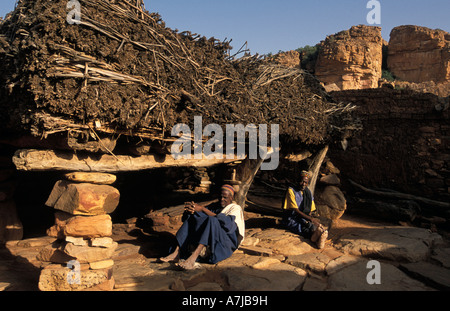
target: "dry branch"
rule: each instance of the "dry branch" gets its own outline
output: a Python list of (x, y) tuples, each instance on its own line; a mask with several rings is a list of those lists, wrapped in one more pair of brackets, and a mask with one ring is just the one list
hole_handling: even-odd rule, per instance
[(427, 205), (445, 208), (450, 208), (450, 203), (433, 200), (422, 197), (412, 195), (398, 192), (389, 192), (370, 189), (363, 186), (349, 179), (350, 184), (363, 191), (369, 194), (380, 196), (385, 198), (402, 199), (411, 200), (426, 204)]

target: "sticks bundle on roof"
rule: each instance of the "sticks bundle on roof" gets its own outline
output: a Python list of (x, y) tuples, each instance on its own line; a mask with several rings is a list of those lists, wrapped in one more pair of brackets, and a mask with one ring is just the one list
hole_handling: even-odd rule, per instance
[(193, 124), (194, 116), (202, 116), (204, 124), (279, 124), (282, 138), (310, 144), (319, 144), (329, 139), (331, 128), (329, 114), (339, 108), (333, 103), (315, 78), (299, 69), (291, 69), (269, 64), (259, 56), (230, 59), (230, 44), (213, 38), (208, 39), (186, 31), (180, 33), (167, 28), (159, 15), (145, 11), (142, 0), (79, 0), (81, 7), (81, 21), (71, 26), (65, 21), (68, 13), (65, 1), (21, 0), (15, 9), (0, 26), (0, 63), (4, 64), (0, 77), (0, 127), (15, 132), (29, 132), (42, 138), (65, 129), (84, 131), (85, 125), (97, 122), (103, 125), (95, 130), (104, 133), (117, 133), (149, 139), (167, 140), (174, 125), (178, 123)]

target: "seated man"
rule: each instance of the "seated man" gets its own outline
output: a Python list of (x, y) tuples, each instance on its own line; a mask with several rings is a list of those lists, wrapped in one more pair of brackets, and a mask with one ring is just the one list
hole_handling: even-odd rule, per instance
[[(177, 245), (173, 253), (163, 258), (159, 258), (163, 262), (176, 262), (178, 266), (184, 269), (194, 269), (198, 258), (202, 252), (205, 252), (208, 246), (208, 254), (205, 262), (214, 264), (231, 256), (233, 252), (237, 249), (244, 237), (245, 231), (245, 226), (242, 208), (233, 202), (234, 194), (234, 188), (230, 185), (223, 185), (221, 189), (221, 194), (218, 202), (213, 203), (206, 207), (200, 205), (193, 202), (185, 203), (185, 213), (183, 216), (183, 224), (176, 234)], [(196, 248), (189, 256), (189, 248), (192, 244)], [(180, 261), (180, 258), (190, 256), (184, 261)]]
[(328, 236), (328, 231), (320, 224), (318, 220), (310, 216), (315, 209), (315, 204), (311, 192), (307, 187), (309, 183), (309, 172), (303, 171), (300, 176), (300, 182), (297, 189), (289, 187), (283, 202), (283, 215), (282, 224), (289, 230), (295, 233), (310, 239), (312, 242), (316, 243), (318, 248), (322, 249)]

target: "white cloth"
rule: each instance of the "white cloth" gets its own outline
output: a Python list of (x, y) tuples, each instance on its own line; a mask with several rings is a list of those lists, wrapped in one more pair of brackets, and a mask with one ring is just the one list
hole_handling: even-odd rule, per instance
[(239, 237), (238, 241), (239, 245), (245, 237), (245, 224), (243, 212), (242, 207), (234, 202), (225, 207), (221, 212), (221, 213), (226, 215), (227, 216), (235, 216), (235, 221), (238, 228)]

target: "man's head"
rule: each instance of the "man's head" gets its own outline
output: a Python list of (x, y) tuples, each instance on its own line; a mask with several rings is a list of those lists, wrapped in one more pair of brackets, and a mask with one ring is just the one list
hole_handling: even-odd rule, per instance
[(309, 184), (309, 173), (306, 171), (302, 171), (301, 175), (300, 173), (299, 187), (301, 191), (304, 191), (306, 189)]
[(221, 187), (220, 202), (221, 206), (224, 207), (225, 207), (233, 202), (234, 194), (235, 193), (234, 188), (230, 185), (226, 184)]

